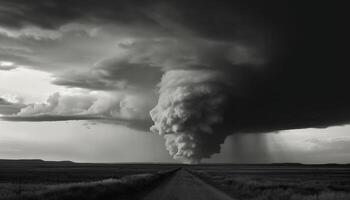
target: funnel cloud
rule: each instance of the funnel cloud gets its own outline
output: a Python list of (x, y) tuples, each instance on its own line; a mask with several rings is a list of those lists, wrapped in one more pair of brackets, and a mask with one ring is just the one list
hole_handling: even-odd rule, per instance
[(223, 88), (230, 87), (231, 83), (227, 79), (224, 74), (211, 70), (194, 70), (190, 71), (180, 70), (173, 70), (165, 73), (160, 84), (160, 94), (158, 104), (151, 110), (150, 115), (155, 124), (151, 127), (151, 131), (158, 133), (165, 138), (165, 144), (168, 151), (175, 159), (179, 159), (185, 162), (192, 163), (198, 163), (201, 159), (210, 157), (212, 154), (220, 152), (220, 146), (224, 141), (226, 134), (221, 128), (223, 121), (223, 112), (228, 99), (226, 92)]

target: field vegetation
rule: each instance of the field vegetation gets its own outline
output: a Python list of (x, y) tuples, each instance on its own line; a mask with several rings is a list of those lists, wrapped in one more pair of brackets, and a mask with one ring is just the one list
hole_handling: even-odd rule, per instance
[(83, 199), (87, 200), (98, 199), (134, 199), (151, 189), (175, 170), (177, 169), (178, 165), (134, 164), (83, 164), (68, 162), (45, 162), (40, 160), (22, 161), (6, 161), (2, 160), (0, 163), (0, 200), (64, 200)]
[(112, 199), (133, 200), (139, 199), (153, 189), (158, 186), (178, 169), (183, 168), (203, 179), (204, 181), (225, 192), (236, 199), (247, 200), (350, 200), (350, 165), (311, 165), (289, 164), (261, 165), (187, 165), (165, 164), (98, 164), (63, 162), (46, 162), (39, 160), (14, 161), (0, 160), (0, 200), (71, 200), (75, 199), (96, 200)]
[(304, 165), (292, 164), (290, 165), (237, 165), (233, 166), (221, 165), (201, 166), (193, 167), (192, 172), (204, 179), (204, 180), (221, 189), (238, 199), (257, 200), (345, 200), (350, 200), (350, 170), (349, 166), (335, 165)]

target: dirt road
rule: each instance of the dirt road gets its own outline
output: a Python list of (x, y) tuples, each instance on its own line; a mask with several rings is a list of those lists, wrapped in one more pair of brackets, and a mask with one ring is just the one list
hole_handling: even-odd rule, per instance
[(234, 199), (219, 190), (209, 185), (187, 171), (183, 169), (180, 169), (168, 180), (161, 185), (155, 188), (155, 189), (145, 196), (144, 200), (232, 200)]

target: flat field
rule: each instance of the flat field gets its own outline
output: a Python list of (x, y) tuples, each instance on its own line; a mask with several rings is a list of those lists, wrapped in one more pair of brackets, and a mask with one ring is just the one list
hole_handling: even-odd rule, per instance
[(191, 165), (169, 164), (104, 164), (61, 162), (49, 162), (38, 160), (0, 160), (0, 200), (8, 200), (43, 199), (48, 200), (55, 199), (78, 199), (168, 199), (172, 196), (176, 199), (205, 199), (217, 195), (219, 199), (275, 200), (279, 199), (294, 200), (324, 200), (333, 199), (346, 200), (350, 199), (350, 165), (312, 165), (290, 164), (250, 165), (214, 164)]
[(322, 165), (281, 164), (272, 164), (270, 165), (200, 165), (191, 167), (195, 174), (204, 180), (219, 188), (237, 199), (272, 200), (278, 199), (297, 200), (350, 200), (350, 165), (338, 165), (334, 164)]

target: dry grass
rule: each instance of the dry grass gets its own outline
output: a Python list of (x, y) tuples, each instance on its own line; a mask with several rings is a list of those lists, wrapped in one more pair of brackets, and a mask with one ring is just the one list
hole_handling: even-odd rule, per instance
[(29, 194), (30, 193), (34, 193), (47, 189), (47, 186), (42, 184), (26, 184), (8, 183), (1, 183), (0, 186), (0, 199), (5, 199), (13, 196), (17, 196), (25, 193)]
[(327, 192), (322, 192), (318, 194), (314, 195), (304, 196), (295, 195), (290, 199), (295, 200), (349, 200), (350, 198), (350, 193), (344, 192), (326, 191)]
[(247, 200), (350, 200), (350, 179), (345, 169), (345, 174), (340, 174), (338, 170), (319, 173), (317, 171), (309, 170), (308, 171), (298, 170), (294, 171), (292, 170), (279, 173), (274, 173), (277, 171), (255, 172), (251, 171), (243, 173), (241, 171), (238, 173), (233, 170), (216, 170), (207, 171), (203, 169), (195, 171), (194, 172), (208, 182), (217, 187), (224, 190), (232, 196), (238, 199)]
[[(3, 185), (1, 192), (2, 195), (0, 199), (9, 200), (64, 200), (83, 199), (87, 200), (108, 199), (129, 199), (134, 198), (136, 194), (140, 194), (149, 187), (151, 186), (171, 172), (164, 172), (166, 173), (146, 174), (141, 174), (126, 176), (120, 179), (107, 179), (99, 181), (89, 182), (83, 182), (52, 185), (46, 185), (37, 184), (39, 185), (27, 184), (19, 185), (11, 184)], [(22, 188), (20, 192), (18, 191), (18, 187)]]

